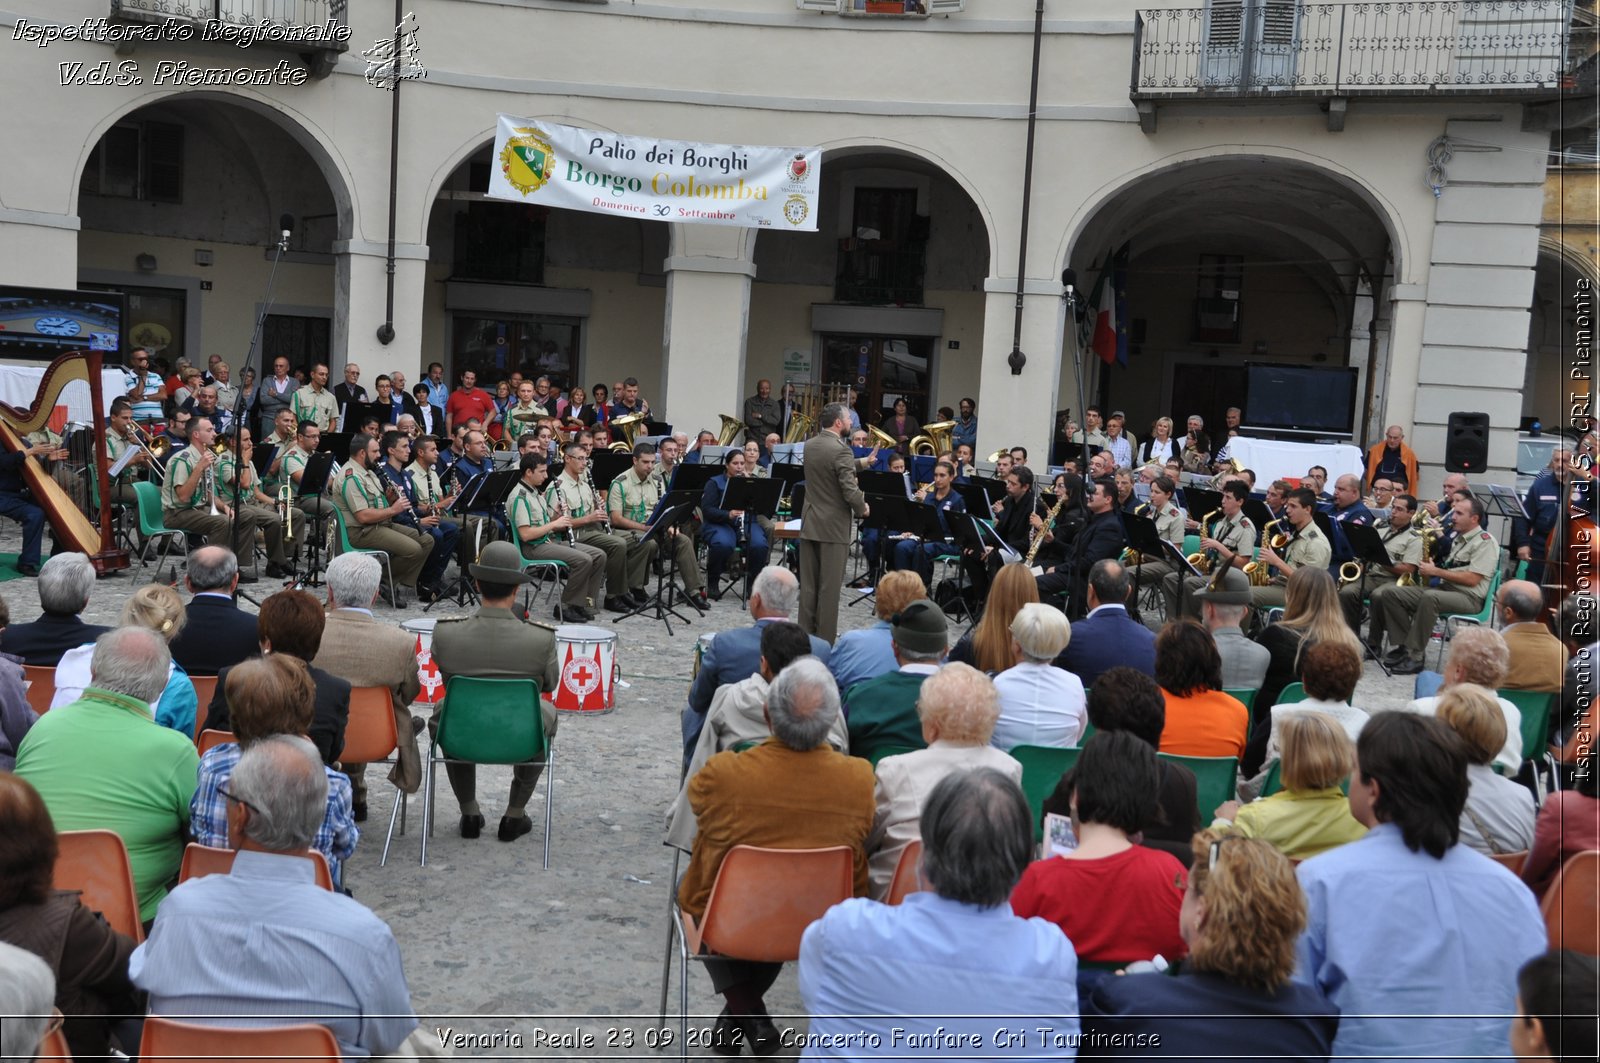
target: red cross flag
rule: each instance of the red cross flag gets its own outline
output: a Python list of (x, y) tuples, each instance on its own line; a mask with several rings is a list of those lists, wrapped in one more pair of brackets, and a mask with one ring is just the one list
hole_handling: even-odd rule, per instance
[(437, 666), (432, 659), (430, 651), (423, 648), (421, 637), (417, 636), (415, 654), (418, 665), (421, 688), (418, 701), (427, 704), (432, 704), (442, 701), (444, 696), (444, 682)]

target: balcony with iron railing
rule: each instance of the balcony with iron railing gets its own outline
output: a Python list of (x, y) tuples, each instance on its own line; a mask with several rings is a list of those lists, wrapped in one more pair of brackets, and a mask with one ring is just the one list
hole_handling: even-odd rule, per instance
[(1568, 42), (1572, 12), (1572, 0), (1408, 0), (1368, 3), (1307, 3), (1288, 0), (1212, 0), (1206, 7), (1145, 9), (1137, 12), (1131, 98), (1150, 114), (1153, 102), (1309, 96), (1328, 98), (1368, 95), (1553, 96), (1570, 87)]
[(223, 42), (243, 47), (281, 49), (305, 55), (318, 77), (330, 72), (333, 61), (349, 48), (346, 9), (348, 0), (109, 0), (109, 20), (115, 23), (172, 26), (188, 31), (186, 37), (169, 32), (159, 39), (173, 41)]

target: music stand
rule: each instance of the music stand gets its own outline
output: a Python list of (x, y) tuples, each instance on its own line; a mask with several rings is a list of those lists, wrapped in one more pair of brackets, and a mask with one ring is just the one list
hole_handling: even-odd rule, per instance
[(1163, 544), (1170, 544), (1160, 536), (1154, 519), (1147, 515), (1124, 512), (1121, 517), (1128, 546), (1134, 550), (1134, 585), (1132, 617), (1139, 620), (1138, 606), (1141, 569), (1145, 555), (1159, 555), (1163, 553)]
[(858, 484), (865, 495), (895, 496), (906, 498), (908, 494), (906, 480), (904, 474), (887, 472), (879, 472), (867, 470), (857, 473)]
[(992, 515), (992, 505), (996, 501), (983, 486), (970, 482), (953, 484), (953, 491), (963, 499), (966, 511), (970, 514), (979, 514)]
[(673, 432), (673, 424), (666, 422), (647, 418), (645, 425), (645, 432), (650, 435), (660, 437), (671, 436)]
[(786, 488), (786, 493), (792, 492), (794, 487), (804, 481), (804, 473), (803, 466), (796, 464), (781, 464), (774, 463), (769, 468), (769, 478), (784, 483)]
[(967, 569), (965, 562), (969, 556), (981, 558), (983, 546), (979, 520), (972, 512), (964, 512), (950, 521), (953, 543), (957, 548), (960, 561), (957, 565), (956, 601), (961, 611), (969, 621), (976, 623), (977, 615), (969, 608), (965, 593)]
[(333, 506), (333, 501), (324, 496), (331, 479), (335, 456), (331, 451), (318, 451), (307, 459), (293, 502), (297, 509), (301, 500), (314, 497), (319, 503), (314, 510), (314, 529), (308, 545), (307, 574), (304, 578), (298, 579), (291, 586), (320, 586), (319, 574), (323, 567), (320, 556), (325, 537), (325, 506)]
[[(1362, 572), (1360, 579), (1360, 601), (1366, 604), (1368, 579), (1374, 565), (1391, 568), (1394, 562), (1383, 545), (1380, 533), (1373, 527), (1346, 523), (1344, 527), (1345, 534), (1356, 561), (1361, 564)], [(1361, 639), (1364, 658), (1369, 658), (1377, 663), (1386, 676), (1392, 675), (1391, 670), (1366, 639)], [(1358, 624), (1358, 638), (1360, 633)]]
[(589, 466), (594, 488), (597, 494), (603, 495), (615, 479), (632, 467), (633, 461), (632, 454), (608, 450), (596, 450), (591, 453)]
[(1162, 551), (1171, 558), (1178, 574), (1178, 613), (1180, 617), (1186, 615), (1186, 601), (1188, 594), (1187, 576), (1191, 575), (1205, 581), (1208, 577), (1190, 562), (1180, 546), (1167, 540), (1160, 540)]
[(660, 499), (646, 524), (648, 530), (637, 534), (640, 542), (655, 542), (659, 552), (665, 552), (669, 558), (669, 565), (658, 572), (657, 592), (649, 600), (624, 615), (614, 618), (614, 624), (635, 616), (650, 616), (665, 623), (670, 638), (674, 634), (669, 616), (676, 617), (685, 625), (692, 620), (674, 609), (680, 598), (699, 613), (699, 609), (680, 587), (677, 580), (677, 553), (670, 545), (670, 531), (692, 518), (698, 499), (692, 491), (671, 492)]
[(316, 453), (330, 453), (334, 455), (336, 460), (343, 461), (348, 459), (350, 452), (350, 443), (355, 433), (321, 433)]
[[(724, 491), (720, 508), (726, 511), (738, 509), (744, 511), (744, 526), (743, 543), (736, 543), (736, 552), (747, 569), (746, 578), (747, 583), (754, 578), (754, 574), (748, 572), (749, 562), (744, 556), (743, 545), (751, 542), (750, 523), (758, 516), (764, 516), (770, 521), (774, 519), (779, 502), (785, 486), (783, 482), (769, 478), (743, 477), (730, 477)], [(740, 601), (745, 600), (745, 595), (740, 593)], [(770, 553), (771, 542), (767, 545)]]
[[(1215, 511), (1220, 513), (1222, 506), (1222, 493), (1201, 487), (1191, 487), (1186, 489), (1185, 496), (1188, 517), (1198, 522)], [(1200, 528), (1200, 533), (1204, 538), (1206, 529)]]
[[(463, 517), (476, 515), (488, 520), (496, 507), (503, 506), (510, 493), (521, 479), (521, 469), (507, 469), (482, 473), (473, 476), (463, 488), (456, 502), (448, 512)], [(470, 553), (465, 534), (457, 538), (457, 559), (458, 570), (452, 584), (446, 584), (439, 596), (424, 606), (424, 613), (430, 611), (433, 606), (449, 599), (451, 590), (455, 591), (456, 604), (462, 607), (478, 601), (478, 595), (468, 579), (468, 566), (476, 555), (475, 550)]]
[(773, 447), (771, 457), (772, 467), (785, 466), (800, 466), (803, 461), (803, 452), (804, 442), (798, 443), (781, 443)]
[(1251, 520), (1259, 535), (1265, 527), (1273, 518), (1270, 510), (1263, 501), (1252, 497), (1246, 499), (1242, 504), (1242, 510), (1246, 517)]
[[(905, 503), (905, 519), (899, 530), (902, 534), (909, 533), (915, 536), (919, 550), (930, 542), (945, 542), (945, 528), (940, 522), (938, 508), (933, 505), (911, 501)], [(901, 540), (886, 536), (880, 543), (886, 548)]]
[(697, 499), (702, 495), (706, 484), (722, 471), (717, 466), (680, 463), (674, 470), (669, 489), (674, 492), (681, 491), (692, 491)]
[[(868, 515), (860, 521), (860, 530), (871, 528), (879, 531), (879, 548), (877, 561), (870, 566), (866, 575), (868, 585), (850, 606), (872, 598), (884, 563), (884, 551), (892, 534), (907, 529), (911, 518), (908, 512), (913, 504), (900, 492), (890, 494), (867, 494), (866, 499), (869, 509)], [(897, 484), (900, 477), (890, 474)]]

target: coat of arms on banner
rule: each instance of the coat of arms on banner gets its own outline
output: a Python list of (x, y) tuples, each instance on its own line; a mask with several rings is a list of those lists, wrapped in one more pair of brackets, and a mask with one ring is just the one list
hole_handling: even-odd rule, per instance
[(515, 135), (509, 138), (500, 154), (499, 159), (503, 174), (510, 185), (525, 196), (538, 191), (550, 178), (554, 169), (555, 157), (553, 147), (537, 127), (521, 127), (513, 130)]

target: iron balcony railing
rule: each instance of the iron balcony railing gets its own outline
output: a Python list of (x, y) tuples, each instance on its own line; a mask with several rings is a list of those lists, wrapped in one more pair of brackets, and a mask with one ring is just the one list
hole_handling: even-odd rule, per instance
[[(268, 24), (284, 31), (314, 29), (331, 23), (342, 31), (346, 25), (346, 0), (110, 0), (110, 18), (119, 22), (192, 24), (195, 31), (194, 39), (220, 39), (238, 42), (236, 31)], [(270, 45), (277, 43), (304, 52), (323, 50), (342, 52), (348, 48), (342, 34), (319, 36), (294, 34), (291, 39), (276, 41), (269, 32), (252, 38), (252, 43)], [(233, 36), (216, 36), (218, 27)]]
[(1547, 93), (1564, 88), (1572, 0), (1406, 0), (1372, 3), (1306, 3), (1287, 0), (1213, 0), (1204, 7), (1140, 10), (1136, 22), (1131, 97), (1136, 100), (1296, 95), (1378, 95)]

